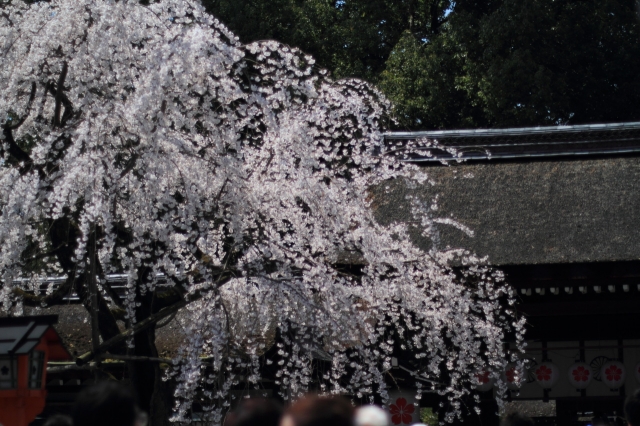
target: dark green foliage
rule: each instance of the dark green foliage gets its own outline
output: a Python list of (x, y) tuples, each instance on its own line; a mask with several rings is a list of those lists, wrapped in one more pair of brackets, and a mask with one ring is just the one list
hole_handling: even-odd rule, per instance
[(203, 0), (206, 6), (246, 42), (262, 39), (274, 39), (299, 47), (316, 58), (320, 66), (330, 69), (336, 77), (359, 77), (377, 84), (394, 103), (399, 128), (412, 129), (499, 127), (607, 122), (640, 120), (640, 27), (635, 0), (463, 0), (457, 1), (427, 0)]
[(504, 0), (499, 6), (481, 11), (460, 9), (452, 13), (440, 36), (429, 43), (422, 43), (407, 33), (391, 54), (380, 83), (383, 90), (397, 105), (396, 110), (402, 128), (422, 128), (498, 127), (606, 122), (640, 120), (640, 25), (634, 12), (634, 2), (621, 0), (590, 0), (568, 1), (540, 0)]
[(207, 9), (222, 21), (245, 42), (266, 39), (274, 39), (299, 48), (314, 56), (320, 66), (328, 68), (338, 77), (357, 77), (375, 81), (384, 68), (387, 58), (406, 28), (413, 28), (417, 37), (426, 38), (437, 32), (445, 20), (445, 12), (453, 3), (447, 0), (239, 0), (202, 0)]

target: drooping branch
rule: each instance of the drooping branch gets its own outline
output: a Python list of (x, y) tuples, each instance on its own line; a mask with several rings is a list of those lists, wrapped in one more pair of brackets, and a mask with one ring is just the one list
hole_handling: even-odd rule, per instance
[(63, 303), (65, 297), (70, 295), (73, 289), (74, 277), (66, 277), (68, 278), (50, 294), (43, 296), (36, 293), (32, 293), (16, 287), (13, 291), (16, 295), (21, 297), (25, 305), (34, 307), (51, 306)]
[(174, 361), (170, 359), (166, 358), (150, 357), (144, 356), (124, 355), (108, 354), (101, 359), (108, 359), (128, 361), (141, 361), (163, 363), (173, 365)]
[[(179, 310), (191, 303), (201, 299), (204, 293), (194, 293), (186, 297), (183, 296), (177, 301), (170, 305), (166, 306), (130, 328), (99, 345), (96, 349), (79, 356), (76, 361), (78, 365), (83, 365), (89, 362), (101, 354), (106, 352), (119, 345), (121, 345), (128, 339), (148, 329), (164, 319), (174, 314)], [(216, 288), (220, 288), (232, 279), (234, 276), (227, 272), (221, 274), (215, 282)], [(178, 292), (173, 292), (171, 298), (175, 297)]]
[(194, 296), (188, 300), (184, 299), (168, 307), (162, 309), (158, 312), (150, 316), (146, 319), (138, 323), (131, 328), (126, 330), (101, 344), (95, 349), (79, 356), (76, 360), (77, 365), (83, 365), (89, 362), (99, 355), (119, 345), (123, 345), (126, 340), (147, 329), (153, 326), (158, 322), (176, 312), (190, 303), (201, 298), (198, 296)]
[[(87, 371), (93, 370), (97, 368), (95, 363), (81, 366), (74, 364), (65, 365), (51, 366), (47, 367), (47, 374), (51, 375), (52, 374), (56, 374), (63, 373), (69, 371)], [(48, 364), (51, 365), (51, 363)]]
[(23, 116), (18, 120), (14, 123), (9, 126), (12, 130), (18, 129), (25, 121), (28, 117), (36, 95), (37, 87), (36, 82), (32, 82), (30, 96)]
[[(64, 217), (59, 219), (49, 221), (49, 237), (53, 246), (57, 247), (56, 257), (63, 270), (68, 277), (66, 283), (69, 283), (69, 287), (64, 288), (68, 293), (73, 288), (88, 312), (93, 312), (97, 306), (98, 321), (97, 322), (100, 333), (104, 340), (118, 334), (120, 330), (116, 322), (116, 318), (112, 312), (102, 294), (96, 294), (96, 299), (92, 305), (91, 300), (91, 292), (87, 290), (88, 278), (87, 274), (78, 274), (78, 265), (74, 259), (76, 247), (81, 234), (74, 220), (68, 217)], [(119, 351), (124, 351), (124, 346), (118, 347)]]
[[(87, 280), (87, 274), (81, 274), (74, 280), (76, 293), (87, 310), (92, 316), (97, 312), (97, 325), (100, 336), (105, 340), (117, 335), (120, 331), (116, 321), (116, 317), (105, 300), (101, 293), (97, 293), (93, 305), (91, 294)], [(125, 348), (124, 343), (117, 348), (117, 352), (124, 352)], [(97, 305), (97, 309), (93, 308)]]
[(29, 164), (32, 162), (30, 156), (23, 150), (17, 144), (13, 136), (13, 128), (8, 124), (3, 127), (3, 133), (9, 149), (8, 150), (9, 155), (16, 161), (23, 164)]
[(4, 138), (8, 146), (8, 153), (13, 160), (20, 165), (20, 170), (21, 174), (26, 173), (32, 163), (32, 160), (29, 154), (20, 147), (16, 142), (12, 132), (22, 126), (30, 115), (31, 109), (36, 96), (37, 88), (37, 84), (32, 81), (31, 89), (28, 101), (23, 116), (13, 122), (8, 120), (3, 127)]
[(91, 323), (92, 337), (92, 347), (94, 351), (99, 346), (99, 338), (100, 334), (99, 325), (99, 316), (100, 314), (98, 300), (99, 297), (97, 285), (97, 274), (98, 270), (97, 266), (97, 262), (96, 245), (97, 247), (95, 224), (92, 224), (92, 231), (88, 243), (88, 250), (87, 255), (90, 267), (88, 269), (88, 275), (86, 279), (89, 290), (89, 302), (91, 306), (89, 310)]
[[(106, 294), (108, 298), (110, 298), (120, 311), (122, 310), (124, 306), (121, 298), (119, 294), (115, 291), (114, 290), (111, 285), (108, 281), (106, 281), (102, 283), (102, 287)], [(114, 309), (111, 310), (114, 311)]]
[(53, 122), (54, 126), (61, 126), (61, 112), (63, 100), (63, 96), (64, 84), (67, 74), (68, 70), (68, 66), (66, 60), (63, 64), (62, 70), (58, 79), (56, 87), (55, 100), (55, 106)]

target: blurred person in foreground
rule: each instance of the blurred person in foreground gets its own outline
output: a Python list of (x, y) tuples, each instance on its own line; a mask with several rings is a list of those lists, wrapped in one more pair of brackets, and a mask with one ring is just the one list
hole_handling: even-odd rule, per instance
[(281, 422), (279, 426), (354, 426), (354, 409), (349, 401), (341, 397), (330, 397), (308, 396), (299, 400), (293, 404), (286, 410)]
[(612, 424), (607, 417), (599, 416), (601, 417), (594, 417), (591, 422), (592, 426), (611, 426)]
[(71, 417), (65, 415), (57, 414), (48, 418), (46, 422), (45, 421), (44, 426), (71, 426), (73, 425)]
[(500, 426), (535, 426), (534, 421), (529, 417), (523, 415), (519, 413), (515, 412), (509, 414), (501, 421)]
[(72, 413), (73, 426), (146, 426), (147, 422), (147, 418), (145, 414), (138, 409), (134, 396), (131, 390), (123, 385), (112, 381), (104, 381), (90, 387), (80, 393), (74, 405)]
[(390, 426), (389, 417), (386, 411), (379, 407), (374, 405), (367, 405), (359, 407), (356, 411), (355, 418), (355, 426)]
[(628, 425), (631, 426), (640, 426), (640, 389), (638, 389), (632, 393), (634, 394), (629, 395), (625, 401), (624, 408), (625, 417)]
[(360, 406), (356, 411), (355, 418), (355, 426), (389, 426), (389, 421), (388, 414), (381, 408), (377, 406), (373, 405)]
[(277, 402), (273, 400), (260, 398), (243, 400), (239, 405), (237, 409), (227, 415), (224, 422), (224, 426), (279, 426), (283, 411), (282, 406)]

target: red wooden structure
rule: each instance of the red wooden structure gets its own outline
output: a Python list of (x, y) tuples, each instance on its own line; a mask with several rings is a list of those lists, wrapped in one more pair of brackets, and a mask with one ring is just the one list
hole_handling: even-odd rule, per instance
[(70, 355), (63, 345), (59, 336), (52, 326), (57, 323), (57, 315), (42, 316), (0, 318), (0, 424), (6, 426), (26, 426), (35, 419), (45, 406), (46, 394), (45, 386), (46, 380), (46, 366), (49, 361), (62, 361), (71, 359)]

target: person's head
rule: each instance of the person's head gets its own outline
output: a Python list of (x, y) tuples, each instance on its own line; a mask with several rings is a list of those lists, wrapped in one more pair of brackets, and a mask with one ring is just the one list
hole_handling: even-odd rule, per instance
[(44, 424), (44, 426), (71, 426), (73, 425), (71, 417), (65, 415), (55, 414), (57, 415), (50, 416)]
[(355, 416), (355, 426), (389, 426), (389, 419), (387, 413), (381, 408), (377, 406), (373, 405), (368, 405), (357, 408)]
[(110, 381), (105, 381), (92, 386), (81, 392), (76, 401), (73, 408), (72, 417), (74, 426), (135, 426), (138, 416), (138, 412), (134, 396), (130, 389), (121, 384)]
[(610, 426), (611, 424), (611, 422), (605, 417), (600, 417), (592, 419), (592, 426)]
[(502, 426), (535, 426), (534, 421), (530, 418), (519, 413), (510, 413), (504, 418), (500, 424)]
[(248, 399), (244, 400), (229, 418), (229, 424), (235, 426), (278, 426), (283, 412), (282, 406), (276, 401), (268, 399), (257, 398), (255, 399)]
[(281, 426), (353, 426), (354, 409), (348, 400), (340, 397), (329, 397), (309, 396), (299, 400), (287, 409), (281, 423)]
[(629, 426), (640, 426), (640, 389), (638, 389), (632, 393), (634, 394), (629, 395), (626, 400), (624, 406), (624, 411), (626, 420)]

